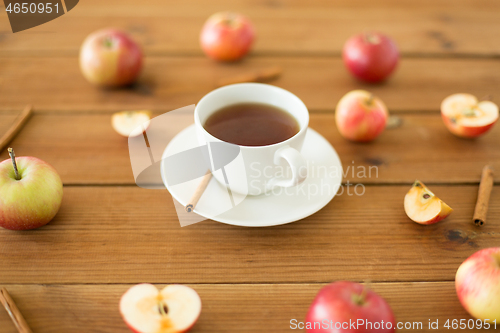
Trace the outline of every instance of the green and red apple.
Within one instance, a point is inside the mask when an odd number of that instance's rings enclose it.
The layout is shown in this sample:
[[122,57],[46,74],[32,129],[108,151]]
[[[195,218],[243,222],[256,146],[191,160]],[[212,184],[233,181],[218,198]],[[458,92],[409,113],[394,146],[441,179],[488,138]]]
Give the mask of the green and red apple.
[[378,98],[369,92],[362,90],[354,90],[343,96],[337,105],[335,113],[335,117],[337,128],[342,136],[352,141],[363,142],[368,142],[373,140],[383,132],[387,123],[388,111],[384,103]]
[[12,230],[26,230],[38,228],[50,222],[54,217],[58,211],[61,205],[63,194],[63,186],[60,178],[55,169],[47,163],[35,157],[16,157],[15,161],[19,175],[17,175],[11,158],[0,163],[0,227]]
[[159,291],[154,285],[148,284],[140,284],[130,288],[122,297],[120,303],[120,311],[123,318],[127,325],[136,333],[169,333],[186,332],[195,324],[201,312],[201,300],[196,291],[189,287],[182,285],[170,285]]
[[450,215],[453,210],[425,186],[425,184],[418,180],[416,180],[409,191],[406,195],[404,201],[404,208],[407,215],[410,219],[417,223],[427,225],[437,223]]
[[469,94],[461,93],[449,96],[442,101],[441,108],[441,112],[442,118],[446,126],[451,132],[457,136],[465,138],[474,138],[482,135],[491,129],[498,119],[499,115],[498,105],[490,101],[483,101],[479,102],[475,96]]
[[500,321],[500,247],[482,249],[475,253],[463,262],[460,266],[456,274],[455,284],[458,297],[463,306],[473,317],[483,320],[487,320],[491,323],[496,320],[498,324]]
[[129,35],[122,31],[115,29],[103,29],[89,35],[82,44],[80,52],[80,67],[84,76],[89,82],[98,86],[107,87],[116,87],[128,85],[135,82],[141,71],[143,54],[137,43],[133,41]]

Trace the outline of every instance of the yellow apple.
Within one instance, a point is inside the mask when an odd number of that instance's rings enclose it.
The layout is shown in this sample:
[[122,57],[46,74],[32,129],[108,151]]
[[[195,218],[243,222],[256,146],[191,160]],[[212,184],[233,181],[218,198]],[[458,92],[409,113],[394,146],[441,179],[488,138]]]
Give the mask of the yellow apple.
[[15,157],[13,150],[11,148],[9,152],[13,158],[4,161],[0,163],[0,227],[12,230],[28,230],[37,228],[45,225],[51,221],[57,213],[61,205],[63,194],[63,185],[61,179],[54,168],[47,163],[35,157]]

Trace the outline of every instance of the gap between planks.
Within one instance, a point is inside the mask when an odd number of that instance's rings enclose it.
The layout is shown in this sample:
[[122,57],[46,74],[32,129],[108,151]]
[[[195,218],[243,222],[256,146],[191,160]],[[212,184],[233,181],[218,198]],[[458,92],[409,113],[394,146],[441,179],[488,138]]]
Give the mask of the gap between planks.
[[[134,183],[65,183],[63,187],[133,187],[138,186]],[[414,182],[389,182],[369,183],[353,182],[349,182],[350,185],[362,184],[367,187],[384,187],[407,186],[411,186]],[[426,182],[426,185],[443,186],[479,186],[479,180],[474,182]],[[494,186],[500,186],[500,181],[494,182]],[[154,186],[163,186],[163,184],[147,184]],[[342,182],[341,185],[347,185],[347,182]]]
[[[491,59],[500,59],[500,54],[494,53],[489,54],[471,53],[434,53],[402,52],[400,55],[402,59]],[[264,57],[268,58],[277,57],[283,58],[284,57],[290,58],[297,57],[309,57],[313,58],[322,57],[326,57],[341,58],[341,52],[327,52],[315,51],[311,52],[303,51],[259,51],[251,53],[251,57],[255,58]],[[73,58],[79,56],[79,51],[75,50],[71,51],[67,50],[52,52],[54,51],[39,50],[34,52],[30,51],[14,51],[0,51],[0,58],[33,57],[38,58],[69,57]],[[202,57],[205,55],[200,51],[175,52],[167,51],[150,51],[145,53],[145,57]]]
[[[254,282],[256,283],[240,282],[230,283],[224,282],[216,283],[218,282],[210,283],[184,283],[188,285],[207,286],[215,285],[222,286],[230,286],[234,285],[241,286],[250,286],[254,285],[269,286],[277,285],[284,286],[311,285],[318,285],[318,286],[334,282],[329,280],[330,281],[304,282]],[[31,286],[35,285],[42,286],[126,286],[144,283],[144,281],[136,281],[138,282],[124,283],[4,283],[0,285],[7,287],[10,286]],[[352,279],[348,281],[374,285],[372,284],[383,285],[398,284],[417,283],[421,284],[434,283],[448,283],[456,281],[454,280],[417,280],[383,281],[375,281],[371,280],[369,281]],[[156,284],[172,284],[177,282],[154,281],[150,281],[147,283]]]

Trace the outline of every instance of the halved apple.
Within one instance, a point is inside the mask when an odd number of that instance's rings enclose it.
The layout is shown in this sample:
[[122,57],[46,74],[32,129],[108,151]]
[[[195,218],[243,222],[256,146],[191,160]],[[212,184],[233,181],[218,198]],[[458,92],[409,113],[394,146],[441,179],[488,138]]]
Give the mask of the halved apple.
[[114,113],[112,116],[112,125],[115,130],[120,134],[126,137],[133,137],[141,135],[149,126],[150,121],[151,117],[151,112],[147,110],[141,110],[139,111],[125,111]]
[[186,332],[195,324],[201,312],[201,300],[196,291],[189,287],[181,285],[169,285],[160,291],[154,286],[150,284],[139,284],[129,289],[122,297],[120,303],[120,311],[124,320],[131,329],[137,333],[165,333]]
[[461,93],[449,96],[442,101],[441,108],[441,112],[443,120],[447,128],[454,134],[460,137],[469,138],[473,138],[481,135],[487,132],[495,123],[499,116],[499,111],[497,105],[490,101],[483,101],[479,102],[475,96],[468,94]]
[[406,195],[404,201],[405,212],[410,219],[417,223],[426,225],[438,222],[451,214],[452,210],[449,206],[437,197],[420,181],[416,180],[412,187]]

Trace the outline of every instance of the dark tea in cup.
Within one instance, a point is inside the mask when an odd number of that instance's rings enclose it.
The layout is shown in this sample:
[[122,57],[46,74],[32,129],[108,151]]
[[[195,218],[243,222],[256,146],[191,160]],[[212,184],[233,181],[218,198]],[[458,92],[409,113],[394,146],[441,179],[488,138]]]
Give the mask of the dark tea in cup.
[[300,127],[296,119],[286,111],[272,105],[257,103],[239,103],[224,107],[216,111],[207,118],[204,127],[209,134],[223,141],[243,146],[265,146],[279,143],[291,138],[299,132]]

